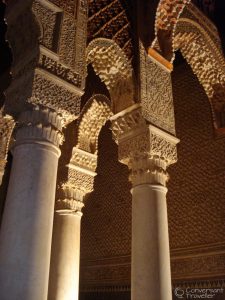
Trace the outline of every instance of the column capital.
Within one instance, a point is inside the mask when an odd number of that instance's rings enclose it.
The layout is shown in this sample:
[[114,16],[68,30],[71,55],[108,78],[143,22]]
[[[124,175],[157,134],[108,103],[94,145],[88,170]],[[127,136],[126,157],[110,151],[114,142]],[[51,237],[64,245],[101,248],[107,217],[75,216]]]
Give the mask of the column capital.
[[80,149],[76,147],[73,148],[72,156],[70,162],[67,166],[68,170],[68,178],[66,182],[61,182],[58,188],[56,196],[56,212],[63,214],[67,213],[69,214],[78,213],[82,214],[81,211],[84,205],[84,201],[88,194],[89,194],[93,191],[94,181],[94,177],[97,175],[95,171],[97,164],[97,155],[88,152]]
[[68,185],[63,186],[62,188],[57,191],[57,198],[56,202],[55,211],[59,214],[80,214],[80,216],[82,216],[82,212],[81,211],[84,205],[83,200],[85,195],[82,191],[76,190],[73,186],[68,184]]
[[16,141],[14,147],[21,144],[28,143],[48,142],[58,147],[62,144],[64,139],[62,131],[62,119],[60,115],[55,111],[49,108],[42,106],[36,105],[25,111],[21,113],[18,119],[18,125],[16,133]]
[[147,124],[142,115],[140,104],[136,104],[114,116],[111,118],[113,135],[118,145],[118,151],[119,161],[127,165],[131,171],[130,175],[130,179],[134,186],[145,183],[166,185],[167,179],[168,181],[167,167],[177,161],[177,152],[176,145],[179,141],[179,139],[152,125]]

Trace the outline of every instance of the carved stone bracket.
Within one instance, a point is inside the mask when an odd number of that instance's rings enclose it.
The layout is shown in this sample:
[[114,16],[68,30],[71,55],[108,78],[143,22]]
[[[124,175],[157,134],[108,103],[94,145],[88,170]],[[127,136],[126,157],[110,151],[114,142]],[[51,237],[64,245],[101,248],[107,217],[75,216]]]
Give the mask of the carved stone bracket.
[[141,184],[148,183],[160,184],[165,186],[168,179],[168,175],[166,170],[168,166],[176,162],[177,160],[177,154],[176,145],[179,141],[177,138],[159,129],[152,125],[148,125],[143,118],[140,105],[136,104],[129,108],[112,117],[111,116],[113,134],[115,139],[119,146],[119,160],[128,166],[131,171],[130,176],[130,180],[134,186]]

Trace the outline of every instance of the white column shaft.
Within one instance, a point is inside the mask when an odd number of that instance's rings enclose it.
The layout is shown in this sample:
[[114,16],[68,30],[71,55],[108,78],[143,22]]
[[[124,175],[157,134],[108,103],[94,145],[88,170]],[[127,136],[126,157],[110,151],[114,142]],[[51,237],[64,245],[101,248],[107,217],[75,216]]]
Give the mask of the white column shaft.
[[80,229],[81,217],[82,213],[78,212],[73,214],[63,214],[57,213],[55,214],[53,234],[52,252],[50,273],[49,288],[49,293],[48,300],[78,300],[79,292],[79,277],[80,255]]
[[47,295],[51,245],[56,183],[59,149],[50,143],[46,142],[42,143],[37,142],[35,143],[29,142],[25,144],[16,145],[13,154],[13,161],[6,202],[0,234],[0,300],[47,300]]
[[157,185],[143,184],[137,186],[132,189],[133,200],[132,201],[132,280],[131,285],[132,289],[131,296],[132,294],[131,300],[172,300],[171,283],[170,258],[169,249],[168,226],[167,214],[166,195],[167,188]]

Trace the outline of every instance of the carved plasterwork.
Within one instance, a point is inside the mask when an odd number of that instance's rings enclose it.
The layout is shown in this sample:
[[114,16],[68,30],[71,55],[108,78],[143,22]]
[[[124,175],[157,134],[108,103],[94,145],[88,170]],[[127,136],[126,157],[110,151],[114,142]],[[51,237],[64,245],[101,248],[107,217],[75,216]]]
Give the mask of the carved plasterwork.
[[97,160],[97,156],[90,155],[90,158],[88,152],[85,153],[81,151],[75,149],[73,152],[73,157],[69,165],[67,166],[68,170],[68,179],[64,184],[63,182],[58,186],[56,196],[56,210],[60,211],[67,210],[71,212],[81,211],[82,207],[84,206],[84,202],[87,196],[92,192],[94,184],[94,178],[96,175],[95,171],[90,170],[93,166],[94,170],[96,165]]
[[89,99],[89,100],[82,111],[78,127],[79,127],[78,136],[78,142],[77,147],[88,152],[93,153],[97,153],[98,145],[98,139],[99,133],[102,127],[112,114],[110,108],[110,104],[109,100],[106,96],[102,95],[95,95]]
[[[171,257],[171,261],[172,283],[173,287],[215,288],[225,288],[224,275],[225,275],[224,270],[225,258],[224,251],[221,253],[197,253],[187,256],[181,255],[181,257],[174,255],[172,250]],[[122,284],[124,290],[129,290],[129,288],[125,286],[130,284],[131,276],[131,256],[130,255],[112,257],[103,259],[87,260],[81,261],[81,266],[82,290],[91,291],[107,291],[106,285],[108,286],[108,290],[122,290]]]
[[47,48],[55,52],[57,52],[58,48],[59,38],[59,32],[61,23],[62,13],[62,9],[54,5],[50,2],[45,0],[34,0],[32,8],[33,10],[38,19],[41,31],[40,42],[43,45]]
[[[73,149],[70,162],[67,166],[68,172],[68,177],[66,181],[59,184],[57,196],[57,209],[69,209],[74,212],[73,206],[78,202],[83,203],[88,194],[92,193],[94,182],[94,178],[96,175],[95,171],[97,166],[97,161],[98,139],[99,133],[102,127],[112,114],[110,107],[110,101],[105,95],[95,95],[89,99],[89,100],[84,107],[77,123],[77,129],[78,137],[76,146]],[[69,190],[70,192],[70,197],[65,193]]]
[[[215,127],[221,127],[223,123],[220,116],[224,114],[225,102],[225,61],[223,56],[221,47],[218,46],[218,37],[212,29],[207,32],[208,24],[201,26],[197,23],[199,21],[198,14],[196,17],[195,10],[193,14],[190,8],[188,12],[184,12],[177,25],[177,26],[174,38],[174,49],[180,49],[180,50],[195,74],[196,74],[208,97],[212,108],[213,116]],[[214,39],[211,37],[214,36]]]
[[176,162],[177,158],[176,144],[180,141],[176,138],[151,125],[147,125],[142,115],[140,105],[135,105],[127,109],[112,117],[111,116],[113,135],[119,146],[118,153],[120,161],[128,166],[131,171],[130,178],[131,181],[134,186],[145,183],[157,183],[162,185],[166,185],[168,175],[166,170],[167,166]]
[[1,185],[2,178],[7,160],[7,157],[11,136],[15,123],[12,117],[11,117],[7,115],[3,116],[2,111],[0,111],[0,183]]
[[[85,54],[87,35],[87,15],[88,5],[86,0],[81,0],[73,1],[74,3],[70,0],[70,3],[67,1],[61,4],[65,8],[62,21],[60,38],[59,53],[60,60],[65,64],[76,71],[81,77],[81,88],[83,89],[84,87],[86,72]],[[70,14],[73,10],[74,14]]]
[[105,84],[109,90],[112,101],[112,111],[116,113],[128,107],[133,104],[134,92],[133,72],[131,65],[122,50],[113,40],[99,38],[92,41],[88,46],[86,52],[87,59],[87,63],[91,63],[96,73]]
[[175,133],[175,122],[174,115],[173,98],[172,89],[171,76],[170,72],[154,61],[147,55],[142,45],[140,44],[140,91],[141,101],[143,110],[143,115],[146,120],[159,127],[173,134]]
[[155,25],[155,34],[156,38],[153,42],[152,47],[156,47],[162,54],[166,59],[170,60],[174,60],[174,50],[172,46],[172,42],[175,29],[176,29],[176,25],[181,14],[185,7],[192,0],[161,0],[158,5],[156,14]]
[[77,90],[70,86],[66,86],[64,82],[58,79],[57,77],[51,76],[46,72],[41,69],[36,69],[33,84],[32,92],[32,96],[27,101],[34,104],[39,104],[50,108],[56,110],[58,114],[61,114],[63,121],[64,127],[73,120],[76,119],[80,112],[80,99],[81,93]]
[[81,79],[82,79],[79,73],[70,68],[58,61],[54,59],[42,52],[40,54],[38,65],[41,68],[49,72],[50,73],[55,75],[61,79],[79,88],[81,87]]
[[88,9],[88,5],[87,0],[79,0],[78,3],[77,19],[76,26],[76,44],[75,59],[75,63],[74,67],[77,72],[82,76],[83,80],[82,84],[82,88],[84,88],[84,80],[86,76],[85,52],[86,48],[87,34],[87,29]]
[[[62,117],[64,126],[76,119],[80,112],[80,98],[83,93],[86,63],[85,62],[85,50],[86,35],[85,26],[87,22],[85,1],[80,1],[75,15],[75,3],[67,3],[72,8],[68,10],[64,2],[56,3],[45,0],[35,0],[30,6],[26,6],[21,14],[18,18],[7,17],[10,19],[7,36],[12,46],[14,62],[12,71],[13,75],[13,81],[6,93],[6,112],[16,117],[24,110],[28,102],[37,105],[43,105],[58,112]],[[13,4],[8,6],[8,16],[13,8]],[[75,70],[76,61],[80,67]],[[79,26],[83,26],[81,30],[77,31]],[[27,32],[27,27],[29,27],[29,35]],[[81,54],[80,46],[83,51]],[[77,42],[79,37],[79,46]],[[66,11],[63,15],[64,8]]]

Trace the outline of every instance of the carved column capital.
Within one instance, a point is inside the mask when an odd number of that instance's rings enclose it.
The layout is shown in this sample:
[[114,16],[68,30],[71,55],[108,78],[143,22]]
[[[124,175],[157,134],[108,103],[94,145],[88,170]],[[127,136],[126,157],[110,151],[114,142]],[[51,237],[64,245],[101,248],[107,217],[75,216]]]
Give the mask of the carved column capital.
[[94,178],[96,174],[95,170],[97,165],[97,155],[84,151],[76,147],[74,147],[72,155],[70,162],[67,166],[68,170],[68,178],[67,182],[61,183],[57,191],[56,199],[56,212],[61,213],[81,213],[81,209],[83,208],[85,199],[93,190],[94,182]]
[[49,108],[37,105],[32,107],[32,108],[21,113],[18,120],[18,126],[16,134],[16,140],[15,145],[31,142],[31,141],[35,143],[42,142],[49,142],[58,147],[62,144],[64,139],[62,131],[62,117],[55,111]]
[[168,179],[167,167],[177,161],[177,152],[176,145],[179,141],[177,138],[152,125],[148,125],[142,115],[141,106],[136,104],[111,118],[113,135],[118,144],[118,149],[119,161],[129,166],[130,172],[130,180],[134,186],[145,183],[158,184],[165,186]]

